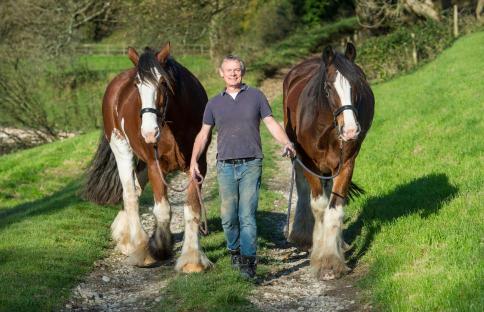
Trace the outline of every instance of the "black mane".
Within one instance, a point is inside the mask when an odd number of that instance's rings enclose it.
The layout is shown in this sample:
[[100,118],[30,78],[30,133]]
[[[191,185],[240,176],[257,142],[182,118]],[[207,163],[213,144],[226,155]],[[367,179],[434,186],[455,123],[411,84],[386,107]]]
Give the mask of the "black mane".
[[[146,47],[140,57],[138,62],[137,69],[141,81],[149,82],[155,85],[157,85],[161,82],[165,81],[169,89],[173,92],[179,66],[177,62],[173,58],[169,57],[163,67],[156,57],[156,53],[152,48]],[[156,70],[160,73],[163,79],[157,80]]]

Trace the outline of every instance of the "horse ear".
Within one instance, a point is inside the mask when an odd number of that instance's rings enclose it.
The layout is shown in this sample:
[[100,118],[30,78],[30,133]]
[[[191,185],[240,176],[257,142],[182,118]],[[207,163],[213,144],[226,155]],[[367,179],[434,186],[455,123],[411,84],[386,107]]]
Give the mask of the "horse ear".
[[130,47],[128,47],[128,49],[127,53],[129,58],[136,67],[137,65],[139,60],[139,56],[137,52],[134,48]]
[[333,61],[334,57],[334,52],[331,46],[326,46],[323,51],[322,58],[325,64],[328,65]]
[[165,63],[167,59],[170,54],[170,48],[171,46],[169,40],[163,47],[156,55],[157,58],[160,63]]
[[354,62],[355,59],[357,54],[356,53],[356,49],[354,45],[352,43],[348,42],[346,48],[345,52],[345,56],[352,62]]

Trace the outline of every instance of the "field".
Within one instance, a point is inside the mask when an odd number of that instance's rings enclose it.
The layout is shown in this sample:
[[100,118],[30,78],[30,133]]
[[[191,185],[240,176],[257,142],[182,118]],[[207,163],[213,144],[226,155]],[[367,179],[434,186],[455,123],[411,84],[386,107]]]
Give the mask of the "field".
[[[361,275],[361,288],[366,291],[366,298],[381,310],[410,311],[481,311],[483,307],[483,258],[482,239],[484,235],[482,204],[482,125],[484,32],[463,37],[435,60],[413,73],[373,87],[376,99],[376,114],[373,126],[358,157],[354,180],[367,190],[367,194],[347,207],[345,239],[355,244],[349,260]],[[60,306],[73,286],[91,269],[93,261],[102,256],[109,243],[109,225],[116,212],[116,207],[99,207],[82,201],[77,195],[82,173],[94,151],[100,133],[96,131],[81,136],[9,155],[0,157],[0,297],[0,310],[53,310]],[[182,275],[172,274],[166,292],[167,299],[160,310],[252,310],[246,295],[256,286],[242,281],[230,269],[218,220],[217,197],[209,202],[211,235],[201,241],[208,255],[218,266],[207,274]],[[181,62],[205,79],[209,95],[215,94],[221,87],[213,76],[212,66],[201,60],[187,59]],[[261,195],[260,225],[272,218],[282,216],[281,211],[274,211],[273,202],[281,199],[264,183]],[[265,162],[264,181],[277,174],[276,159],[278,151],[264,130]],[[262,255],[275,235],[269,227],[259,226]],[[87,61],[89,67],[102,69],[108,60],[100,58]],[[263,277],[274,262],[264,258],[260,273]],[[281,103],[280,98],[272,105],[279,119]],[[216,192],[213,185],[207,192]]]

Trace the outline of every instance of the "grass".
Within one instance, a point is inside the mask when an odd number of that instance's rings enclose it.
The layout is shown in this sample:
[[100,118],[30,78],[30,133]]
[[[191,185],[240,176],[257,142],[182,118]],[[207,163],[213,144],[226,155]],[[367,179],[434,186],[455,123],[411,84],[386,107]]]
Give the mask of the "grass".
[[93,261],[101,257],[108,242],[110,221],[114,218],[115,209],[107,207],[100,207],[84,202],[76,195],[79,185],[79,175],[92,155],[99,135],[96,133],[50,144],[13,154],[0,157],[0,311],[22,311],[55,310],[68,296],[71,288],[92,268]]
[[482,311],[484,306],[483,261],[484,214],[482,208],[483,193],[482,166],[483,136],[482,109],[484,81],[482,56],[484,52],[484,31],[460,39],[433,62],[414,73],[373,87],[377,104],[375,121],[358,159],[354,179],[368,190],[368,195],[349,206],[347,238],[355,241],[355,249],[351,260],[368,269],[368,273],[362,281],[361,287],[368,290],[372,299],[382,310],[409,311]]

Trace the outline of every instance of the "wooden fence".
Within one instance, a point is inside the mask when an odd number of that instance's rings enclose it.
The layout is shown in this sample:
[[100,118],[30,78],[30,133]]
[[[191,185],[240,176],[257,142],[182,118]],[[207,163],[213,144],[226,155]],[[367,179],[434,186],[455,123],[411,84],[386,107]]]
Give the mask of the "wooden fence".
[[[128,45],[124,44],[82,44],[76,47],[76,51],[78,54],[89,55],[126,55],[127,53]],[[176,55],[184,55],[188,54],[193,55],[204,55],[208,54],[209,50],[207,46],[199,44],[193,44],[189,45],[172,45],[172,53]]]

